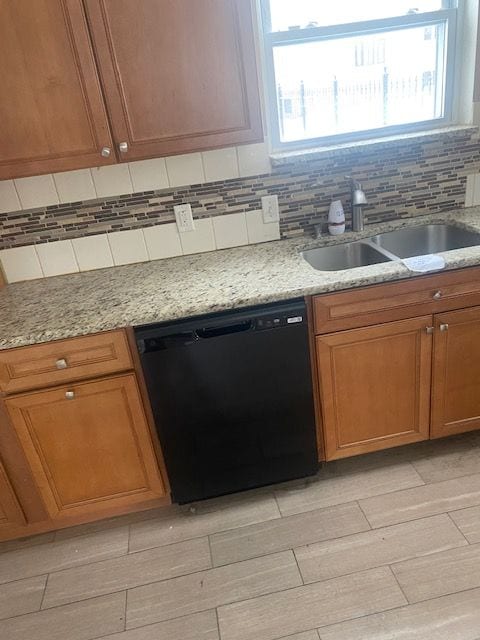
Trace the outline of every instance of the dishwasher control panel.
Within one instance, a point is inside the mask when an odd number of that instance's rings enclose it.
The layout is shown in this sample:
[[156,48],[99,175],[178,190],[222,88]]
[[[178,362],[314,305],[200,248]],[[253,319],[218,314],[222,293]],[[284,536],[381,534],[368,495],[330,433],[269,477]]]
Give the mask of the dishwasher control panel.
[[268,316],[257,317],[255,322],[255,326],[257,330],[269,329],[303,323],[305,319],[304,319],[303,315],[294,314],[296,315],[280,314],[272,315]]

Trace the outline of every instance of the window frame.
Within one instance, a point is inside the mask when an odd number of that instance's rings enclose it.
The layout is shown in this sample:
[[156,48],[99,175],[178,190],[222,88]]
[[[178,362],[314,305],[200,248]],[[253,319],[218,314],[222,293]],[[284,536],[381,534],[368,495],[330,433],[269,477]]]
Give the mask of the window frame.
[[[463,0],[442,0],[442,8],[436,11],[335,25],[271,32],[270,0],[257,0],[260,4],[261,34],[263,45],[266,87],[266,107],[272,152],[278,152],[346,144],[359,141],[435,129],[453,124],[455,71],[457,50],[458,16]],[[445,58],[444,113],[442,117],[408,124],[386,126],[372,129],[320,137],[306,138],[296,141],[282,141],[281,136],[274,63],[274,47],[344,38],[361,35],[379,34],[412,27],[434,26],[440,22],[446,22]]]

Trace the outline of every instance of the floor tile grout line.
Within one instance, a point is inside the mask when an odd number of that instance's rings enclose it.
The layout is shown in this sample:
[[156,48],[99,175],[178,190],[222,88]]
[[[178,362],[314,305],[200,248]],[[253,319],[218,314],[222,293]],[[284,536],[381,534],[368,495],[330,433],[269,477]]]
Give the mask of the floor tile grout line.
[[49,577],[49,574],[47,574],[46,578],[43,592],[42,597],[40,604],[39,611],[43,610],[43,605],[45,598],[47,590]]
[[302,582],[302,585],[305,585],[305,582],[303,574],[301,570],[295,550],[296,549],[292,547],[291,550],[293,554],[299,575]]
[[[368,500],[370,499],[387,497],[388,496],[406,491],[417,489],[422,487],[429,486],[424,483],[415,485],[401,489],[397,489],[393,491],[379,494],[374,494],[363,497],[359,497],[355,499],[350,499],[346,501],[332,504],[324,505],[323,507],[309,508],[299,511],[295,511],[291,513],[286,514],[282,514],[283,517],[288,517],[308,512],[322,508],[327,508],[331,507],[338,506],[356,501]],[[476,475],[480,475],[480,474],[473,474]]]
[[239,527],[231,527],[197,535],[185,538],[175,541],[143,548],[132,551],[129,551],[129,555],[146,551],[156,548],[159,548],[193,540],[225,533],[242,529],[248,527],[268,523],[282,518],[281,514],[277,516],[238,526]]
[[130,555],[130,548],[131,530],[131,524],[128,525],[127,542],[127,551],[126,555]]
[[388,567],[394,580],[398,586],[398,587],[406,602],[406,606],[411,604],[407,596],[398,579],[394,571],[393,570],[391,563]]
[[472,545],[472,544],[467,538],[459,526],[455,521],[451,515],[451,512],[446,512],[447,517],[448,517],[453,524],[454,526],[459,532],[465,540],[466,541],[468,545]]
[[480,494],[479,496],[479,502],[468,506],[457,509],[452,509],[448,511],[441,511],[425,514],[421,516],[416,517],[398,521],[390,522],[376,526],[372,526],[372,531],[377,531],[383,528],[405,524],[411,522],[415,522],[424,519],[441,515],[446,515],[457,511],[461,511],[469,508],[480,507]]
[[89,562],[82,564],[77,564],[60,569],[52,570],[45,570],[38,574],[30,575],[26,576],[22,578],[17,578],[13,580],[5,582],[0,582],[0,586],[27,579],[37,577],[48,574],[48,575],[52,575],[66,571],[76,569],[82,567],[92,566],[109,560],[114,560],[125,557],[126,559],[130,554],[125,553],[115,556],[108,557],[93,562]]
[[127,629],[127,621],[128,601],[128,589],[125,589],[125,597],[124,616],[124,631],[128,630]]
[[213,557],[212,547],[211,546],[210,535],[207,536],[207,541],[209,550],[210,560],[211,569],[216,568],[214,564]]
[[[64,607],[70,606],[96,600],[120,593],[126,589],[121,590],[105,594],[102,594],[83,599],[84,600],[75,601],[41,609],[37,611],[32,612],[28,612],[16,615],[9,618],[2,619],[2,623],[6,620],[13,620],[39,614],[45,613],[51,611],[60,609]],[[107,635],[112,635],[110,634],[104,634]]]
[[[358,507],[366,520],[369,526],[371,531],[374,531],[375,529],[372,525],[360,503],[360,499],[355,502],[357,503]],[[380,529],[381,527],[377,528]]]
[[281,519],[285,517],[283,513],[282,512],[277,496],[275,492],[272,493],[272,494]]
[[219,640],[221,640],[220,624],[219,620],[218,607],[215,607],[215,612],[216,620],[218,635]]
[[[427,558],[432,559],[436,556],[454,551],[468,548],[471,549],[476,547],[480,548],[480,542],[472,544],[460,545],[446,549],[442,549],[431,553],[416,557],[409,558],[401,561],[391,562],[388,566],[393,569],[395,566],[421,558]],[[480,589],[480,579],[478,586]]]
[[409,602],[407,606],[413,606],[443,598],[458,595],[456,594],[466,593],[470,591],[480,590],[480,582],[479,585],[473,587],[469,587],[455,591],[453,591],[435,596],[431,598],[424,598],[420,600],[413,602]]
[[21,578],[19,578],[6,582],[0,582],[0,589],[5,586],[11,585],[20,582],[34,579],[35,578],[46,577],[50,574],[47,570],[42,573],[38,574]]

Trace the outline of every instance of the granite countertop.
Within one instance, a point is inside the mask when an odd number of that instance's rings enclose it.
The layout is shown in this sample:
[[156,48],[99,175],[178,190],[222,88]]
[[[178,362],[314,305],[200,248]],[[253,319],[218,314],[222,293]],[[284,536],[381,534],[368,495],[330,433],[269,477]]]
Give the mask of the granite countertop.
[[[379,225],[369,225],[363,233],[349,232],[335,238],[327,236],[317,240],[305,237],[137,264],[8,285],[0,293],[0,349],[9,348],[109,330],[121,327],[173,320],[189,316],[283,300],[301,296],[334,291],[417,276],[399,262],[391,262],[336,272],[315,271],[299,254],[302,249],[334,244],[371,236],[382,231],[434,222],[450,222],[462,227],[480,231],[480,206],[452,212],[399,220]],[[480,246],[444,252],[447,269],[480,265]]]

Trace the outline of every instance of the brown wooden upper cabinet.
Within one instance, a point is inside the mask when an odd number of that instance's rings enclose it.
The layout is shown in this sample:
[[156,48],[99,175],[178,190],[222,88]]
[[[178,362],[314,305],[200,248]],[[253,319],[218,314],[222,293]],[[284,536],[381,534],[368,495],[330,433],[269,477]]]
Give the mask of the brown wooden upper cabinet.
[[0,84],[1,88],[0,111],[0,179],[101,165],[115,161],[114,155],[102,157],[102,148],[112,148],[112,141],[86,20],[81,0],[0,0]]
[[263,138],[255,52],[252,0],[83,0],[0,0],[0,84],[2,88],[0,103],[0,179],[69,170],[137,159],[189,152],[258,141]]
[[263,138],[256,65],[252,7],[250,0],[85,0],[85,4],[116,145],[120,160],[128,160],[179,153],[257,141]]

